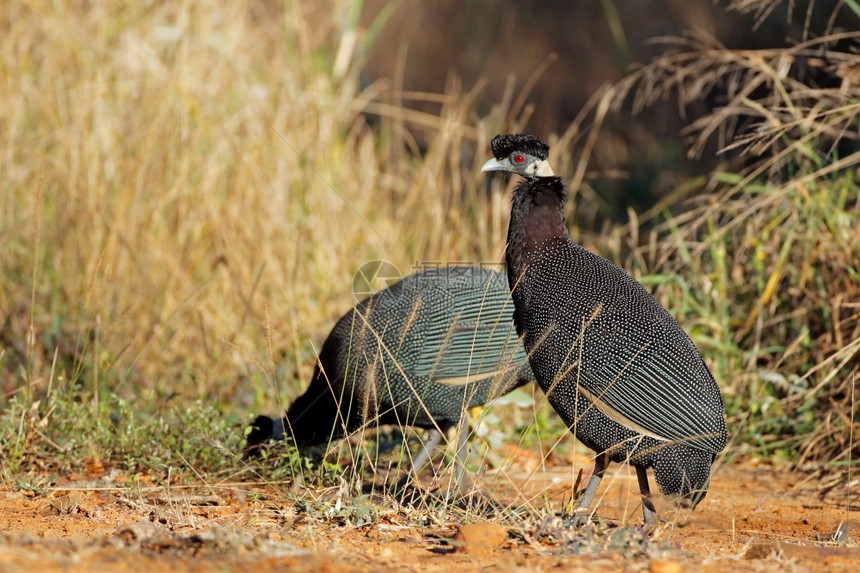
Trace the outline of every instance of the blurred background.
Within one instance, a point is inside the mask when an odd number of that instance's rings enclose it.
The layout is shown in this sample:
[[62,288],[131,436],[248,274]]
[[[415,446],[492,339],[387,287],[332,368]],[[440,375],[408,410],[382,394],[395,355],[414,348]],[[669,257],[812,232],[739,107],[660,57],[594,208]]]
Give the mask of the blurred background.
[[[172,418],[222,437],[236,451],[244,425],[256,411],[275,412],[297,395],[310,378],[318,351],[334,320],[355,304],[353,275],[367,261],[385,260],[405,275],[424,264],[502,261],[509,206],[502,179],[489,181],[477,172],[496,133],[529,130],[552,144],[551,164],[571,184],[568,224],[573,238],[621,265],[647,285],[693,337],[724,391],[733,439],[729,458],[784,459],[797,466],[822,461],[840,468],[858,456],[857,374],[860,369],[860,195],[857,184],[860,83],[860,10],[854,2],[754,0],[661,0],[562,2],[372,0],[96,3],[63,0],[50,4],[7,2],[0,16],[0,274],[0,405],[7,419],[0,430],[6,477],[62,452],[72,461],[95,455],[130,469],[140,467],[139,447],[167,465],[182,438],[163,446],[146,441],[147,431],[170,432]],[[537,424],[557,424],[552,416],[498,415],[493,432],[523,438]],[[186,455],[203,471],[236,462],[188,445]]]
[[[511,1],[491,2],[423,2],[412,0],[394,3],[380,1],[366,1],[361,20],[365,28],[379,27],[378,37],[370,47],[361,80],[364,85],[381,82],[384,102],[438,115],[442,104],[418,94],[436,94],[456,89],[468,92],[478,87],[472,107],[475,118],[486,117],[494,108],[507,103],[510,108],[506,121],[537,134],[560,133],[575,120],[605,86],[619,82],[633,69],[677,47],[679,37],[699,39],[715,49],[724,48],[732,50],[783,49],[827,32],[857,29],[857,15],[833,2],[715,2],[711,0],[636,0],[632,2],[603,1],[574,4],[553,0],[532,5]],[[683,128],[719,104],[723,90],[719,88],[680,107],[675,93],[634,115],[622,101],[619,112],[606,117],[589,159],[588,183],[597,190],[604,216],[626,220],[625,208],[648,209],[654,201],[692,176],[715,169],[728,159],[715,141],[693,155],[682,135]],[[413,139],[405,143],[419,152],[434,135],[433,128],[414,122],[406,124]]]

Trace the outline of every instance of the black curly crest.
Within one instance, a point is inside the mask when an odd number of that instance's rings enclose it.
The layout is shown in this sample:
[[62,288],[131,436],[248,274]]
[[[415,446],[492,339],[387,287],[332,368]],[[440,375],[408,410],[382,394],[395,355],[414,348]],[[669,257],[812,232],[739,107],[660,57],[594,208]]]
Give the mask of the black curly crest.
[[515,134],[498,135],[493,138],[490,145],[494,156],[497,159],[505,158],[515,151],[523,152],[540,159],[547,159],[549,152],[549,146],[535,136],[527,133]]

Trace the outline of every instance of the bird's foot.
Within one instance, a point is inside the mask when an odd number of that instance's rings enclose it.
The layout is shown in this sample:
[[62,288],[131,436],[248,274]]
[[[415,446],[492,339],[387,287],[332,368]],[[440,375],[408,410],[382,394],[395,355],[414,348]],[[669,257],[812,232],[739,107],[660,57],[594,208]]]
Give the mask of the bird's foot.
[[644,522],[640,529],[646,533],[652,533],[660,524],[669,523],[670,520],[657,513],[653,506],[650,503],[643,506],[643,514]]
[[649,537],[656,529],[660,523],[661,518],[655,516],[653,519],[646,521],[640,525],[632,528]]
[[585,509],[576,509],[568,516],[563,516],[562,521],[565,527],[578,529],[586,526],[590,521],[590,513]]

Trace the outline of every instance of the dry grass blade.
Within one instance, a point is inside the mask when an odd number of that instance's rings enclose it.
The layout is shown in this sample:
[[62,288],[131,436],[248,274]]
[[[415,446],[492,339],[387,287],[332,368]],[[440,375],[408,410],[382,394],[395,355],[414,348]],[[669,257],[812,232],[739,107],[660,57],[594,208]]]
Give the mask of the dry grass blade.
[[[850,425],[845,383],[857,368],[856,347],[860,337],[854,305],[860,298],[860,222],[860,196],[855,175],[860,162],[860,52],[860,32],[829,34],[782,50],[730,50],[708,38],[695,37],[667,40],[668,51],[623,80],[617,88],[616,108],[629,101],[636,111],[663,97],[675,96],[682,106],[703,101],[719,102],[686,128],[694,155],[715,144],[736,172],[714,174],[705,194],[687,202],[686,212],[654,227],[658,235],[667,239],[656,243],[658,269],[677,280],[711,334],[707,335],[739,370],[745,363],[749,376],[734,375],[728,388],[737,404],[747,403],[736,420],[754,434],[790,436],[803,452],[799,459],[833,459],[853,446],[837,437],[842,424]],[[779,3],[751,2],[763,17]],[[845,416],[830,416],[835,403]],[[827,417],[827,424],[812,424],[815,418]],[[711,291],[705,298],[693,293]],[[771,405],[778,411],[764,414]]]
[[[846,45],[846,50],[838,51],[806,43],[784,50],[730,50],[703,38],[668,39],[669,51],[629,76],[619,84],[615,103],[616,107],[631,97],[634,112],[652,104],[658,99],[676,94],[681,105],[716,97],[720,103],[710,112],[695,121],[687,131],[694,139],[689,153],[699,156],[709,140],[715,138],[722,152],[735,151],[757,159],[755,165],[766,162],[771,175],[786,165],[778,156],[781,151],[804,152],[801,145],[813,143],[816,149],[833,154],[836,142],[856,141],[858,137],[856,100],[860,92],[857,74],[859,56],[847,48],[860,38],[860,33],[844,33],[827,39]],[[813,153],[806,152],[814,161]]]
[[[410,93],[388,79],[364,85],[358,76],[375,33],[355,24],[361,1],[198,3],[80,3],[58,0],[48,10],[37,3],[13,3],[1,13],[0,170],[0,403],[0,485],[36,492],[63,470],[86,475],[91,465],[130,477],[123,491],[205,484],[221,493],[243,476],[241,490],[260,485],[260,474],[273,476],[265,493],[314,524],[377,525],[393,513],[426,529],[489,514],[482,508],[453,509],[426,496],[411,508],[379,497],[373,488],[412,454],[404,426],[387,433],[370,424],[312,459],[289,447],[271,448],[259,466],[238,461],[249,411],[270,410],[307,383],[318,355],[315,346],[339,314],[356,302],[349,286],[357,268],[367,261],[386,260],[406,274],[419,261],[498,262],[504,253],[509,206],[498,180],[488,183],[476,170],[494,133],[525,129],[533,109],[528,100],[550,60],[536,67],[521,89],[512,77],[506,95],[483,116],[475,111],[486,82],[464,87],[453,77],[441,93]],[[675,40],[665,55],[618,84],[596,90],[572,124],[546,136],[552,147],[551,164],[570,182],[579,212],[595,212],[602,201],[587,165],[601,154],[603,125],[625,101],[635,110],[675,94],[682,105],[705,99],[710,112],[690,123],[692,153],[720,152],[734,171],[691,180],[625,226],[597,228],[571,218],[571,234],[642,278],[692,335],[724,389],[735,440],[727,456],[742,455],[857,464],[856,396],[860,334],[860,194],[857,189],[859,84],[856,32],[828,34],[783,50],[733,51],[705,37]],[[493,515],[528,536],[553,529],[546,519],[590,457],[575,450],[569,431],[537,393],[484,409],[476,421],[469,469],[501,503]],[[397,348],[383,345],[377,358],[394,359]],[[757,3],[763,19],[781,3]],[[437,114],[413,108],[414,103],[431,103]],[[613,491],[628,490],[622,471]],[[602,529],[585,542],[599,546]]]

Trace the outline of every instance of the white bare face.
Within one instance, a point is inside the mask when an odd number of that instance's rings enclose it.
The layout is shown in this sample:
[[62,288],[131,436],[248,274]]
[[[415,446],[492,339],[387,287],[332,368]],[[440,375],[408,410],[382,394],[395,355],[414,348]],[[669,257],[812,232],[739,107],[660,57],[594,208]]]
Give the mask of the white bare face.
[[547,160],[538,158],[523,152],[515,151],[505,158],[501,159],[492,158],[485,163],[482,167],[481,172],[494,171],[505,171],[518,174],[528,178],[545,177],[549,177],[555,175]]

